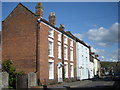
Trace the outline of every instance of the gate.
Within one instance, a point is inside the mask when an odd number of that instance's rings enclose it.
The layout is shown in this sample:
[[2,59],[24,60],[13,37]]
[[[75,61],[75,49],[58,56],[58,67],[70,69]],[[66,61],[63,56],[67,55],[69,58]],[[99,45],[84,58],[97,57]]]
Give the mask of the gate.
[[16,78],[16,88],[28,88],[28,75],[26,74],[22,75],[17,75]]

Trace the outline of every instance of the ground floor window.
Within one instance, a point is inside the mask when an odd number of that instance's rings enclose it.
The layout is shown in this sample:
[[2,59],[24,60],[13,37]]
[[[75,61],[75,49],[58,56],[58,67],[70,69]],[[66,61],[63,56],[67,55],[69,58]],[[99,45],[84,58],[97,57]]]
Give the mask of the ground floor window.
[[70,65],[70,67],[71,77],[74,77],[74,67],[72,62]]
[[49,60],[49,79],[54,79],[54,61],[53,60]]
[[65,71],[65,78],[68,78],[68,63],[67,62],[63,63],[65,64],[64,71],[65,69],[64,73]]

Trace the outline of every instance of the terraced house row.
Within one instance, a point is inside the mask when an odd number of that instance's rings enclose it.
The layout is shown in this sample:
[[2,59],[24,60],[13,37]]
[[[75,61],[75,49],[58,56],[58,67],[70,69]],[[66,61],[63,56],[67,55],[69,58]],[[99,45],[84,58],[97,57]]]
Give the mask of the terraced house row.
[[40,83],[39,84],[49,83],[54,82],[61,82],[73,80],[79,80],[93,78],[95,74],[96,76],[100,70],[100,62],[98,58],[95,54],[91,52],[91,47],[86,44],[82,41],[73,35],[72,35],[70,31],[65,31],[65,28],[63,24],[62,25],[61,23],[59,28],[56,27],[56,18],[55,13],[51,12],[49,16],[49,21],[46,21],[43,17],[43,10],[42,3],[37,3],[36,8],[36,13],[31,12],[30,10],[26,8],[23,4],[19,3],[17,6],[8,16],[2,23],[2,60],[7,60],[9,59],[13,61],[13,65],[16,67],[17,71],[22,71],[26,73],[33,72],[37,73],[37,78]]

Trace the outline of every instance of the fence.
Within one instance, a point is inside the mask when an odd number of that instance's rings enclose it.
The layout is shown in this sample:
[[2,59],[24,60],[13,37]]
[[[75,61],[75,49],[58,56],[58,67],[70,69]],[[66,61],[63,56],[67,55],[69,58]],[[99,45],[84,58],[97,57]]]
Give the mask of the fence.
[[[30,88],[36,86],[37,86],[37,78],[36,73],[32,72],[27,74],[21,75],[17,75],[16,78],[16,88]],[[3,88],[8,88],[9,86],[9,74],[6,72],[0,72],[0,90]]]
[[32,72],[27,74],[21,75],[17,75],[16,78],[16,88],[30,88],[36,86],[37,86],[37,80],[36,73]]

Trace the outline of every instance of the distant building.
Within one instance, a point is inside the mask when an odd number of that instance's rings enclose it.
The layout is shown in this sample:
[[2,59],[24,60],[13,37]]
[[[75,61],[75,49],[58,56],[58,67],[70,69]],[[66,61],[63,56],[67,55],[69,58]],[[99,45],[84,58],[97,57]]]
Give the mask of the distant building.
[[91,47],[90,49],[90,78],[94,78],[94,59],[91,53]]
[[101,76],[101,64],[99,58],[98,60],[98,55],[94,55],[96,54],[93,52],[91,52],[91,56],[93,59],[93,72],[94,76]]

